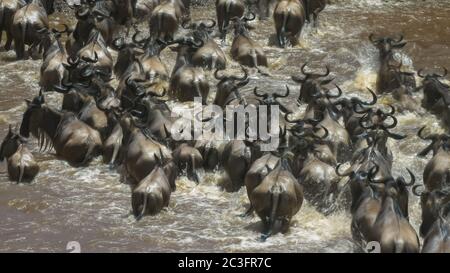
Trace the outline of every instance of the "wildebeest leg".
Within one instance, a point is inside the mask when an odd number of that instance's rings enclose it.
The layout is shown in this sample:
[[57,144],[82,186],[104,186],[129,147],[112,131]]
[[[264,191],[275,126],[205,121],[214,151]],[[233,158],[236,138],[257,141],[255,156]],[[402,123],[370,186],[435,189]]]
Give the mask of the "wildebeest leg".
[[250,205],[246,212],[242,214],[238,215],[243,218],[246,217],[247,217],[253,214],[254,209],[252,205],[250,203]]
[[190,167],[190,175],[191,177],[198,186],[200,180],[196,169],[195,163],[195,159],[193,155],[192,154],[190,158],[191,160],[191,164],[188,164],[188,167]]
[[313,25],[316,29],[318,26],[318,14],[317,13],[313,13],[313,21],[314,21]]
[[275,227],[276,221],[277,223],[276,214],[277,212],[280,199],[280,193],[278,192],[273,192],[271,193],[272,201],[272,206],[271,213],[269,218],[269,222],[267,226],[268,227],[268,231],[265,233],[261,235],[261,241],[263,241],[263,242],[273,234],[273,231]]
[[142,219],[142,218],[145,214],[147,207],[148,199],[148,195],[146,192],[144,195],[144,203],[142,207],[142,209],[139,215],[136,216],[136,221],[138,221]]
[[[12,40],[13,40],[12,35],[9,31],[6,32],[6,36],[7,38],[6,43],[4,47],[6,51],[7,51],[11,50]],[[0,37],[0,42],[1,40],[1,35]]]

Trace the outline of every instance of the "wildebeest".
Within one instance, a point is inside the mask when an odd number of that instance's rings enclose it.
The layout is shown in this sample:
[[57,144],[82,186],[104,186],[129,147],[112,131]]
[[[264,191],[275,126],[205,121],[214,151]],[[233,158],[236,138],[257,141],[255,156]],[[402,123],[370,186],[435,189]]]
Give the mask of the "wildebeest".
[[38,47],[42,38],[41,34],[43,30],[49,28],[48,14],[41,0],[33,0],[32,2],[19,9],[14,15],[11,30],[12,35],[14,39],[14,43],[17,59],[21,59],[25,58],[25,45],[29,45],[30,47],[28,51],[30,53]]
[[44,97],[41,91],[39,95],[32,100],[27,102],[28,106],[23,116],[22,122],[20,130],[20,134],[25,137],[29,137],[30,132],[40,140],[40,146],[45,145],[45,149],[48,144],[52,145],[55,149],[57,155],[66,160],[71,164],[77,166],[87,165],[93,158],[101,153],[102,143],[99,132],[93,129],[80,120],[72,112],[62,112],[54,109],[46,105]]
[[308,72],[306,69],[308,63],[304,63],[301,68],[301,71],[304,76],[303,78],[299,76],[292,76],[292,80],[297,83],[301,84],[300,94],[298,98],[298,102],[304,102],[309,103],[315,99],[321,93],[323,88],[334,80],[333,78],[327,78],[330,74],[330,70],[328,66],[326,66],[326,73],[322,74],[312,72]]
[[306,17],[305,10],[300,0],[279,0],[275,8],[273,16],[275,23],[276,32],[279,45],[284,48],[288,40],[291,44],[293,46],[297,45]]
[[160,212],[163,208],[168,206],[170,200],[171,190],[169,182],[167,177],[162,167],[157,165],[150,173],[150,174],[143,179],[133,190],[131,199],[132,205],[133,213],[137,220],[140,220],[143,216],[148,215],[154,215]]
[[31,182],[35,177],[39,171],[39,167],[32,154],[26,146],[26,139],[21,136],[13,131],[10,124],[8,133],[5,137],[1,145],[0,150],[0,161],[3,161],[6,157],[7,163],[7,167],[9,176],[12,181],[17,181],[17,183],[26,182]]
[[172,160],[172,155],[170,150],[160,143],[146,136],[142,133],[141,129],[135,126],[132,116],[128,114],[122,114],[120,122],[123,131],[122,152],[121,150],[124,165],[127,172],[127,174],[133,179],[128,181],[131,185],[136,185],[150,173],[155,167],[160,165],[165,166],[168,162]]
[[218,70],[215,71],[214,76],[219,82],[217,85],[217,89],[216,96],[214,100],[214,104],[219,106],[223,108],[232,100],[237,99],[240,95],[238,89],[248,84],[249,82],[248,71],[241,67],[245,75],[241,77],[220,75]]
[[101,33],[96,29],[92,29],[86,44],[83,48],[81,48],[77,54],[77,58],[81,59],[81,60],[92,63],[94,67],[100,69],[104,74],[104,80],[110,79],[113,69],[113,59],[110,53],[107,48],[107,45]]
[[[396,39],[389,37],[385,37],[376,39],[372,33],[369,38],[373,45],[377,47],[379,51],[379,59],[380,65],[378,73],[377,84],[377,92],[382,93],[388,93],[397,88],[399,84],[396,77],[398,70],[391,70],[392,63],[398,63],[394,56],[394,50],[403,48],[407,43],[403,41],[403,35]],[[415,84],[414,76],[402,73],[403,80],[406,85],[414,81]]]
[[286,159],[282,157],[273,169],[268,169],[268,174],[264,178],[261,183],[248,194],[250,198],[250,202],[256,213],[260,218],[263,223],[266,230],[260,239],[264,240],[276,232],[276,224],[281,221],[281,231],[285,232],[288,230],[290,222],[293,216],[295,216],[300,209],[303,203],[303,189],[289,170],[289,166]]
[[317,26],[319,13],[323,11],[325,9],[327,2],[326,0],[303,0],[306,12],[306,18],[308,22],[311,22],[311,16],[314,23],[314,26]]
[[450,208],[450,193],[449,188],[433,190],[434,191],[425,191],[421,193],[418,193],[417,189],[420,185],[414,187],[413,192],[420,197],[422,210],[422,223],[420,227],[420,233],[423,238],[424,236],[424,244],[422,250],[423,253],[449,253],[450,249],[450,224],[449,220]]
[[153,37],[167,41],[173,40],[175,32],[178,30],[179,25],[182,21],[182,20],[188,16],[186,8],[184,4],[181,0],[166,0],[162,2],[153,10],[150,21],[150,26],[151,34]]
[[192,56],[198,48],[203,47],[203,41],[189,38],[183,38],[185,39],[180,39],[170,42],[170,44],[178,43],[180,45],[171,49],[178,52],[177,59],[175,66],[173,69],[170,84],[170,90],[169,95],[174,98],[182,102],[193,101],[195,97],[201,97],[203,104],[206,104],[209,92],[209,83],[206,78],[206,76],[202,68],[193,66],[192,62]]
[[424,150],[419,153],[419,156],[426,156],[431,150],[433,153],[433,157],[427,164],[424,171],[423,176],[424,185],[426,186],[427,190],[431,191],[435,189],[439,189],[450,186],[450,136],[445,134],[432,134],[428,136],[424,136],[423,133],[426,127],[424,127],[419,130],[418,135],[422,140],[433,141]]
[[450,104],[450,87],[441,80],[446,76],[448,72],[445,67],[443,74],[432,73],[428,74],[424,74],[422,69],[418,71],[418,76],[424,79],[423,80],[421,87],[423,87],[424,96],[422,102],[422,107],[438,115],[438,116],[442,116],[447,123],[450,124],[450,118],[448,117]]
[[257,42],[250,38],[249,32],[245,23],[254,19],[256,15],[252,14],[253,16],[249,18],[245,17],[241,19],[239,18],[235,18],[234,23],[234,38],[232,43],[230,52],[234,60],[245,66],[260,68],[257,67],[262,66],[268,67],[268,63],[266,55],[263,48]]
[[58,85],[62,85],[62,81],[67,71],[63,65],[68,65],[67,61],[68,57],[67,53],[61,41],[61,33],[67,32],[68,29],[66,25],[65,31],[61,31],[53,30],[53,33],[49,33],[48,36],[51,40],[49,41],[50,45],[44,53],[43,58],[43,62],[41,66],[40,76],[40,80],[39,84],[44,91],[48,91],[52,90],[53,86]]
[[216,10],[218,27],[221,34],[223,40],[225,40],[226,35],[229,25],[231,19],[235,17],[241,18],[244,14],[245,10],[245,6],[242,0],[216,0]]
[[28,3],[24,0],[2,0],[0,3],[0,42],[1,44],[3,31],[7,32],[6,33],[7,39],[4,47],[6,50],[10,50],[13,39],[11,29],[15,12],[26,5]]
[[225,54],[222,50],[217,44],[211,36],[212,31],[216,23],[214,20],[210,20],[211,23],[208,26],[205,22],[195,23],[187,25],[183,25],[184,28],[193,29],[193,37],[198,40],[202,41],[204,45],[195,52],[192,57],[192,62],[195,66],[199,66],[204,68],[213,70],[217,68],[218,69],[225,69],[227,63]]

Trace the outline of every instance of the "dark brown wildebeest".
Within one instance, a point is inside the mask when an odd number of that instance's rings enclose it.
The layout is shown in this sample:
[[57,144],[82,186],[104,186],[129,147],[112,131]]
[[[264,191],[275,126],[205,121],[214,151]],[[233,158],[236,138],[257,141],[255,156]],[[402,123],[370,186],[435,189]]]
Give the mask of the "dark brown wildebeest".
[[53,30],[53,33],[48,33],[48,36],[50,39],[49,43],[50,45],[44,53],[44,57],[43,62],[41,66],[40,73],[40,80],[39,84],[44,91],[51,91],[55,85],[60,86],[62,85],[62,81],[67,71],[63,65],[68,65],[67,61],[68,57],[67,53],[60,39],[61,34],[67,32],[68,28],[69,27],[65,26],[65,30],[61,31]]
[[[155,166],[149,175],[144,178],[133,190],[131,199],[132,205],[133,213],[137,220],[139,220],[146,215],[154,215],[160,212],[163,208],[168,206],[170,201],[171,189],[168,179],[161,165]],[[157,157],[156,159],[160,163],[161,163]]]
[[314,23],[314,26],[317,27],[318,21],[318,17],[319,13],[323,11],[325,9],[327,2],[326,0],[301,0],[303,1],[306,12],[306,18],[308,22],[311,22],[311,16]]
[[249,83],[249,79],[247,70],[241,67],[244,73],[243,77],[239,78],[235,76],[230,76],[220,75],[218,70],[215,71],[214,76],[219,82],[217,85],[216,98],[215,96],[214,104],[219,106],[223,108],[230,102],[235,99],[239,99],[240,95],[238,89],[245,86]]
[[183,24],[183,28],[193,29],[193,36],[195,39],[203,41],[204,45],[195,52],[192,57],[192,62],[195,66],[199,66],[208,69],[212,70],[219,69],[223,70],[226,66],[226,58],[225,54],[215,41],[212,39],[211,34],[216,23],[213,19],[208,21],[212,22],[208,25],[202,21],[198,23],[194,23],[187,25]]
[[279,0],[275,8],[273,16],[275,24],[279,46],[285,48],[287,41],[290,41],[291,45],[294,46],[298,44],[298,40],[301,34],[302,29],[305,22],[306,16],[305,10],[302,4],[299,0]]
[[1,44],[3,31],[6,31],[7,40],[4,46],[5,50],[10,50],[13,39],[13,36],[11,30],[12,25],[15,12],[27,4],[25,0],[2,0],[0,3],[0,42]]
[[424,79],[423,80],[422,84],[424,95],[422,102],[422,106],[426,109],[431,111],[439,115],[443,113],[444,110],[447,110],[450,104],[450,87],[446,84],[441,81],[448,73],[447,69],[445,67],[443,74],[432,73],[434,74],[424,74],[422,69],[418,71],[418,76]]
[[417,189],[420,185],[414,187],[413,192],[420,197],[422,210],[422,223],[420,227],[420,233],[423,238],[424,236],[424,244],[422,250],[423,253],[449,253],[450,249],[450,206],[450,193],[449,188],[430,191],[425,191],[421,193],[418,193]]
[[[403,35],[396,39],[389,37],[385,37],[376,39],[372,33],[369,38],[373,45],[377,47],[379,51],[379,59],[380,65],[378,73],[377,84],[377,93],[388,93],[399,86],[399,84],[397,81],[397,76],[398,70],[392,70],[391,68],[393,63],[400,63],[395,59],[394,54],[395,54],[394,50],[403,48],[407,43],[403,41]],[[411,83],[415,83],[414,75],[407,73],[401,73],[402,82],[400,84],[400,86],[404,84],[407,86],[411,85]]]
[[26,182],[31,182],[39,172],[39,167],[34,158],[32,154],[26,146],[26,140],[21,136],[13,131],[10,124],[8,133],[5,137],[1,145],[0,150],[0,163],[6,158],[7,162],[7,167],[9,176],[12,181],[16,181],[17,183]]
[[289,170],[289,166],[286,159],[280,159],[274,169],[269,169],[269,173],[262,181],[249,195],[251,204],[255,211],[262,221],[267,231],[261,236],[261,240],[265,240],[276,231],[276,224],[281,221],[281,231],[285,233],[288,229],[292,218],[300,209],[303,203],[303,188]]
[[171,75],[169,95],[173,98],[175,98],[181,102],[193,101],[195,97],[202,97],[202,104],[206,104],[209,92],[209,83],[206,78],[203,68],[199,67],[196,67],[191,63],[192,57],[196,50],[203,46],[203,41],[187,38],[183,38],[170,42],[170,44],[178,43],[180,45],[175,48],[170,48],[174,51],[178,52],[176,63]]
[[151,16],[150,23],[151,36],[165,41],[169,41],[173,40],[175,32],[179,29],[178,28],[184,17],[188,16],[186,7],[181,0],[165,0],[158,5],[153,11]]
[[57,155],[66,160],[72,165],[79,166],[88,164],[95,156],[100,155],[102,147],[102,142],[99,132],[95,130],[80,120],[72,112],[60,112],[46,105],[44,97],[40,91],[39,96],[35,97],[30,103],[28,100],[28,106],[23,118],[20,130],[20,134],[25,137],[29,137],[30,130],[34,136],[40,140],[40,146],[45,145],[44,151],[49,144],[54,147]]
[[161,162],[163,167],[172,160],[172,153],[167,147],[148,137],[143,134],[140,128],[136,127],[134,124],[133,117],[128,114],[122,114],[120,122],[123,131],[122,152],[121,150],[124,165],[128,175],[133,179],[128,182],[132,185],[136,185],[148,175],[152,172],[155,167]]
[[450,136],[445,134],[432,134],[428,136],[424,136],[423,133],[426,127],[424,127],[419,130],[418,135],[423,140],[431,141],[433,142],[417,155],[424,157],[431,151],[433,152],[433,157],[427,164],[424,171],[423,176],[423,180],[427,190],[430,191],[437,189],[442,189],[450,186]]
[[32,51],[37,49],[35,48],[40,45],[42,51],[42,46],[40,42],[45,29],[49,29],[49,24],[47,12],[43,4],[40,0],[33,0],[32,2],[21,8],[14,14],[13,21],[11,27],[11,32],[14,39],[14,43],[17,59],[25,59],[25,46],[29,45],[30,47],[28,51],[31,55]]
[[244,14],[245,10],[245,6],[242,0],[216,0],[216,10],[218,26],[220,32],[223,40],[225,40],[227,31],[228,29],[230,20],[235,17],[241,18]]
[[263,66],[267,67],[268,63],[266,55],[263,48],[255,41],[250,38],[249,32],[245,23],[254,19],[256,15],[252,14],[253,16],[249,18],[245,17],[241,19],[239,18],[234,18],[234,38],[232,43],[230,52],[234,60],[235,60],[241,64],[250,67],[255,67],[259,69],[259,66]]

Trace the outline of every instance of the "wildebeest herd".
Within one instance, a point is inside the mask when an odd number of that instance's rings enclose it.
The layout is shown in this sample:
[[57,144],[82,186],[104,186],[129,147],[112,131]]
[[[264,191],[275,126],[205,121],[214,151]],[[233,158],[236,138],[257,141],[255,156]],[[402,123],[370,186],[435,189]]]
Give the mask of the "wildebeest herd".
[[[295,98],[289,87],[284,90],[260,90],[256,86],[252,92],[243,92],[252,70],[266,78],[269,64],[263,47],[251,38],[252,23],[257,15],[251,11],[255,5],[260,20],[266,20],[271,10],[271,1],[216,0],[217,19],[192,20],[190,14],[190,0],[91,0],[69,5],[78,22],[73,26],[64,25],[50,29],[48,16],[54,12],[54,0],[0,0],[0,31],[5,31],[7,38],[4,48],[9,51],[13,45],[18,60],[42,54],[39,94],[27,103],[19,132],[11,127],[1,146],[0,159],[6,159],[11,180],[30,183],[39,172],[39,166],[26,146],[30,134],[36,138],[42,151],[54,149],[58,157],[76,167],[87,166],[96,156],[103,156],[103,162],[126,173],[126,181],[131,187],[132,212],[137,220],[147,215],[155,215],[168,205],[178,177],[184,175],[197,183],[202,183],[198,173],[200,169],[211,171],[223,170],[229,180],[228,191],[236,191],[245,185],[251,206],[243,216],[258,214],[265,227],[261,241],[278,231],[287,232],[292,217],[300,211],[304,198],[325,215],[340,209],[349,209],[352,216],[351,230],[354,239],[363,249],[369,241],[380,242],[381,252],[450,252],[450,135],[426,133],[425,126],[416,133],[420,138],[431,143],[418,156],[434,153],[423,173],[423,185],[416,183],[416,176],[408,168],[409,178],[395,177],[392,172],[394,157],[387,144],[390,139],[399,142],[407,136],[393,132],[398,123],[395,112],[420,107],[411,94],[422,91],[424,95],[421,107],[441,118],[447,132],[450,125],[450,87],[443,82],[448,70],[443,68],[443,73],[418,71],[417,75],[424,80],[416,87],[415,72],[403,72],[403,64],[395,54],[407,44],[402,37],[377,37],[374,33],[368,38],[378,49],[380,63],[375,91],[368,89],[370,100],[346,96],[338,85],[334,85],[327,65],[323,73],[312,71],[306,63],[299,67],[300,75],[292,75],[292,80],[301,87],[295,104],[306,107],[305,111],[291,111],[278,98]],[[205,138],[200,140],[179,141],[172,138],[174,124],[185,117],[175,116],[170,102],[188,103],[200,96],[203,105],[212,103],[223,108],[230,105],[277,105],[281,110],[278,148],[270,153],[261,150],[262,141]],[[325,0],[278,0],[272,10],[278,47],[294,46],[298,43],[303,26],[308,23],[317,25],[319,13],[327,6]],[[420,234],[424,239],[422,248],[416,231],[409,222],[409,191],[420,196],[422,211]],[[231,31],[233,35],[229,56],[242,67],[242,75],[227,74],[227,55],[215,38],[225,41]],[[44,92],[57,92],[63,94],[62,106],[59,110],[46,103]],[[159,55],[168,48],[178,54],[171,74]],[[379,95],[391,93],[396,100],[395,106],[378,104]],[[217,79],[217,91],[211,102],[209,72]],[[148,34],[138,29],[137,23],[148,22]],[[126,37],[120,37],[120,26],[126,30]]]

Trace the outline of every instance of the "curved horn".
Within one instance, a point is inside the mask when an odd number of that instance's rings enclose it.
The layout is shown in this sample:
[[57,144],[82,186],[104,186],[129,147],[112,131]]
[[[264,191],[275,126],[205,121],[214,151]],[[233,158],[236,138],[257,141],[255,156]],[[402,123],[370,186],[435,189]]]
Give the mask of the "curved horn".
[[412,189],[413,194],[420,197],[421,195],[422,197],[423,192],[419,193],[418,190],[420,187],[424,187],[421,185],[415,185]]
[[448,73],[448,71],[446,67],[442,67],[444,72],[442,75],[438,75],[438,77],[442,78],[446,76]]
[[398,122],[397,118],[391,115],[387,115],[387,116],[392,118],[393,122],[391,125],[387,125],[383,124],[382,126],[387,129],[392,129],[396,127],[398,123]]
[[419,77],[424,78],[426,77],[426,74],[422,74],[422,73],[424,70],[425,69],[420,69],[417,73]]
[[136,31],[134,35],[133,34],[132,39],[133,43],[137,44],[141,44],[145,42],[147,40],[144,38],[140,40],[137,39],[139,38],[137,38],[140,33],[141,33],[140,31]]
[[255,87],[253,91],[254,95],[258,97],[263,97],[265,100],[268,96],[268,94],[259,94],[257,91],[257,87]]
[[404,182],[404,185],[407,186],[413,186],[415,184],[416,180],[415,176],[414,175],[411,170],[407,168],[407,170],[411,178],[411,181],[408,183]]
[[190,23],[190,19],[185,19],[187,20],[183,20],[183,22],[181,24],[182,28],[185,29],[192,29],[193,25],[194,24]]
[[230,78],[230,79],[238,81],[246,81],[248,78],[248,73],[246,69],[242,66],[241,67],[242,71],[244,72],[244,76],[240,78],[239,78],[235,76],[228,77]]
[[276,93],[273,95],[275,99],[276,98],[285,98],[289,96],[290,92],[289,86],[287,84],[286,87],[286,93],[283,95],[281,95]]
[[399,39],[395,40],[396,39],[392,39],[394,43],[399,43],[403,41],[404,37],[401,33],[399,36]]
[[212,19],[207,19],[212,23],[208,26],[209,25],[205,25],[205,27],[210,29],[215,27],[216,25],[216,21]]
[[374,39],[374,35],[375,36],[372,32],[369,36],[369,40],[375,45],[377,45],[380,41],[380,39]]
[[365,102],[361,101],[360,100],[361,104],[366,105],[374,105],[376,104],[378,99],[377,96],[373,90],[369,88],[366,89],[371,93],[372,97],[372,101],[370,102]]
[[254,12],[250,12],[249,15],[252,17],[246,17],[246,16],[242,19],[247,22],[249,21],[253,21],[256,17],[256,14]]
[[85,10],[81,12],[80,10],[76,11],[76,17],[81,18],[83,18],[87,16],[90,11],[87,7]]
[[308,72],[307,73],[306,68],[308,64],[308,62],[306,62],[306,63],[302,65],[301,70],[302,73],[307,76],[310,75],[312,74]]
[[329,67],[330,66],[326,65],[326,70],[325,74],[319,75],[322,77],[327,77],[330,73],[331,72]]
[[395,114],[396,110],[394,106],[393,105],[389,105],[390,109],[391,108],[390,112],[386,113],[385,114],[389,116],[391,116]]
[[396,140],[401,140],[406,138],[408,136],[406,135],[402,135],[389,132],[386,128],[382,127],[383,130],[387,133],[388,137],[389,137]]
[[330,95],[328,90],[328,93],[327,91],[326,97],[330,99],[333,98],[339,98],[343,93],[342,89],[337,85],[335,84],[336,87],[338,91],[338,94],[336,95]]
[[325,127],[321,125],[320,127],[323,129],[324,129],[325,133],[322,137],[318,137],[323,140],[327,138],[329,135],[329,130]]
[[287,112],[284,117],[285,117],[285,120],[290,123],[303,123],[303,120],[301,118],[293,120],[289,118],[289,115],[293,113],[291,113]]
[[221,75],[220,77],[219,72],[219,71],[223,71],[221,70],[219,70],[218,67],[214,73],[214,75],[216,79],[221,81],[222,80],[226,78],[225,75]]
[[435,141],[436,137],[435,135],[431,135],[426,137],[426,136],[423,135],[423,131],[425,130],[426,126],[423,127],[418,131],[417,136],[423,140],[434,141]]
[[349,176],[353,173],[353,171],[351,167],[347,169],[344,173],[340,173],[339,168],[340,170],[340,168],[343,164],[341,163],[336,166],[335,171],[337,175],[342,177]]

